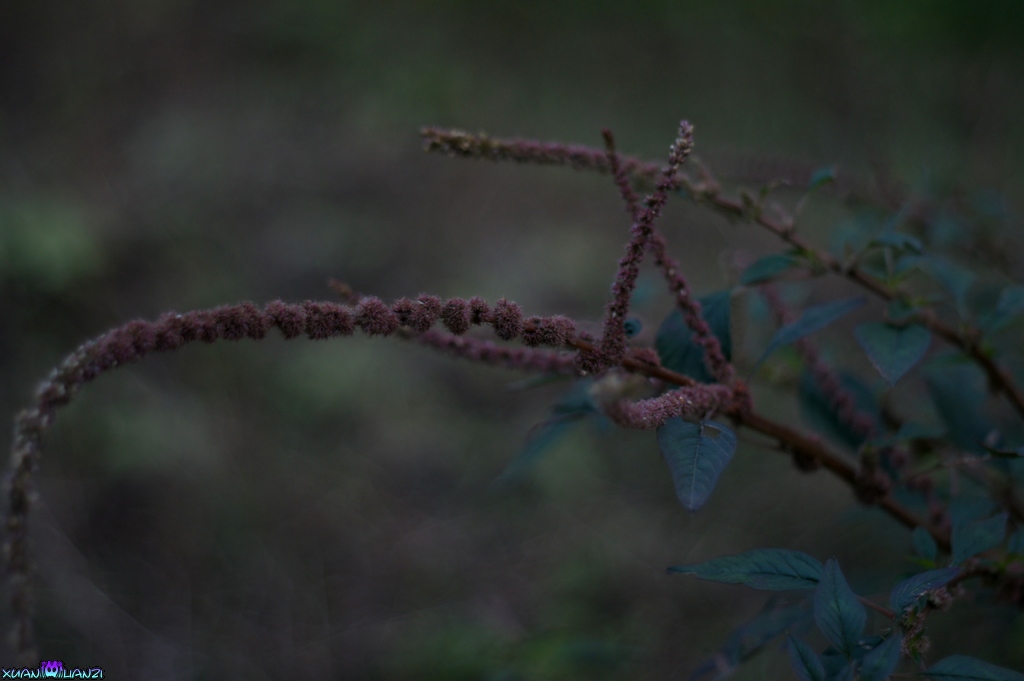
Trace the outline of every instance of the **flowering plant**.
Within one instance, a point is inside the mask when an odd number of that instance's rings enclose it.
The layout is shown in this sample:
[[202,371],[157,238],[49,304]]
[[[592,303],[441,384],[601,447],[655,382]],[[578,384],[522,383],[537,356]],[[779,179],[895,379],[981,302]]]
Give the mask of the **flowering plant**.
[[[821,561],[800,551],[764,547],[696,564],[672,566],[670,572],[765,590],[801,592],[805,598],[772,604],[730,638],[714,658],[694,672],[697,678],[721,678],[783,635],[795,674],[801,679],[882,681],[903,667],[931,679],[1024,679],[1021,674],[960,654],[929,661],[928,618],[979,583],[992,586],[1011,603],[1024,607],[1024,509],[1015,490],[1024,472],[1024,399],[1013,367],[1020,350],[1005,339],[1024,312],[1024,286],[1008,281],[991,301],[972,308],[970,273],[946,259],[927,238],[936,207],[907,200],[881,228],[854,234],[836,254],[815,247],[796,230],[803,198],[790,213],[770,198],[775,185],[730,197],[705,166],[683,172],[693,147],[693,127],[683,121],[664,167],[620,155],[608,130],[603,149],[511,140],[429,128],[422,133],[428,151],[471,158],[569,167],[612,175],[632,224],[598,337],[567,316],[529,316],[511,300],[447,299],[425,294],[388,303],[332,281],[341,301],[245,303],[133,321],[80,346],[38,388],[34,404],[17,416],[8,491],[6,554],[17,653],[26,660],[36,659],[27,527],[43,433],[84,384],[120,366],[197,341],[263,339],[274,327],[286,338],[326,339],[361,332],[371,336],[398,336],[464,358],[542,374],[575,377],[580,398],[560,405],[561,417],[602,414],[623,428],[654,430],[682,506],[695,512],[707,501],[737,448],[737,433],[746,429],[766,437],[802,471],[825,470],[850,486],[860,503],[876,506],[907,528],[920,571],[894,583],[886,603],[853,592],[836,559]],[[786,251],[744,265],[738,284],[757,295],[778,328],[744,379],[733,354],[731,288],[697,299],[656,224],[671,196],[681,196],[734,219],[766,228],[786,245]],[[867,303],[864,296],[845,298],[792,310],[778,281],[827,274],[844,278],[886,305],[882,320],[859,323],[854,336],[882,378],[893,385],[915,370],[923,374],[942,427],[936,432],[879,400],[860,379],[823,359],[811,336]],[[760,368],[786,346],[804,369],[797,391],[813,428],[805,429],[771,419],[759,410],[750,383],[774,379]],[[649,252],[677,307],[659,327],[653,349],[632,343],[638,324],[629,314],[641,264]],[[838,180],[833,168],[806,178],[804,195]],[[804,640],[814,624],[828,645],[821,653]],[[475,326],[490,326],[503,345],[468,334]],[[939,296],[921,290],[922,280],[942,283],[949,293]],[[882,617],[882,625],[868,631],[868,608]],[[949,352],[926,359],[936,338]]]

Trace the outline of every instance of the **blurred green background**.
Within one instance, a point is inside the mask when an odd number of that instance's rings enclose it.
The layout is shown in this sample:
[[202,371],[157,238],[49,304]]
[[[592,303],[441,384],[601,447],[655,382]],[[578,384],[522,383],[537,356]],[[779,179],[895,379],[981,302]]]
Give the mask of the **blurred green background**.
[[[697,152],[726,179],[754,182],[832,163],[857,176],[997,191],[1013,215],[1024,185],[1024,4],[1015,1],[797,2],[351,2],[319,0],[114,0],[102,3],[4,0],[0,12],[0,410],[10,416],[29,402],[34,384],[80,342],[133,318],[239,301],[330,299],[329,276],[388,300],[405,295],[510,297],[531,313],[599,319],[629,225],[609,178],[552,169],[453,160],[421,153],[417,130],[432,125],[600,145],[600,128],[612,127],[623,151],[660,160],[682,116],[695,123]],[[858,589],[882,593],[908,564],[908,534],[879,513],[857,507],[849,491],[827,475],[801,476],[784,458],[745,442],[706,509],[691,515],[678,504],[652,433],[576,428],[513,490],[492,484],[566,386],[509,391],[516,374],[447,358],[399,340],[283,341],[275,334],[263,343],[189,347],[118,371],[88,386],[47,437],[32,530],[39,575],[39,636],[46,659],[104,667],[110,678],[581,679],[685,678],[717,649],[733,627],[762,608],[765,594],[665,575],[665,567],[756,547],[781,546],[838,558]],[[765,235],[675,200],[661,224],[698,293],[723,288],[730,253],[762,254],[778,247]],[[935,649],[1024,666],[1024,619],[997,606],[960,604],[934,621]],[[738,679],[787,678],[783,656],[771,651],[735,674]],[[649,335],[670,307],[656,295],[640,310]]]

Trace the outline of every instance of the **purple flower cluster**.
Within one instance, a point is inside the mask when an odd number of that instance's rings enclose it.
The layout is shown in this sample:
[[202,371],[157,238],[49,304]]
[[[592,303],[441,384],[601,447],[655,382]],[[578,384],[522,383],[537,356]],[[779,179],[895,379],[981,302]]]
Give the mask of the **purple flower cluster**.
[[[518,304],[500,299],[492,310],[481,298],[440,300],[437,296],[421,295],[416,300],[402,299],[389,306],[377,297],[361,297],[354,307],[331,302],[308,301],[296,305],[274,300],[262,308],[250,302],[181,314],[167,313],[154,322],[134,320],[78,347],[37,389],[35,406],[17,415],[12,456],[15,467],[8,480],[9,502],[6,544],[7,564],[12,586],[12,612],[15,622],[16,648],[29,651],[33,640],[26,521],[33,494],[29,480],[38,463],[42,433],[51,425],[59,408],[67,404],[82,385],[119,366],[139,360],[150,352],[169,352],[195,341],[210,343],[219,340],[263,339],[274,326],[288,339],[304,335],[313,340],[352,335],[357,327],[370,336],[386,336],[402,331],[430,346],[444,349],[456,355],[513,368],[565,374],[576,372],[572,354],[534,349],[538,346],[565,348],[575,340],[575,322],[563,316],[525,318]],[[473,325],[490,324],[503,341],[521,337],[528,348],[506,348],[476,339],[459,337]],[[452,334],[429,330],[439,320]]]
[[577,373],[573,354],[527,348],[500,346],[492,342],[431,330],[417,336],[416,341],[422,344],[439,349],[457,357],[503,366],[510,369],[525,370],[554,374],[573,375]]
[[662,176],[654,193],[647,198],[631,229],[631,238],[619,263],[617,276],[612,288],[612,299],[607,305],[599,356],[583,357],[585,368],[595,371],[618,363],[624,355],[627,347],[624,324],[629,308],[630,298],[635,287],[641,263],[655,223],[667,201],[668,195],[674,184],[676,173],[692,150],[692,127],[686,120],[680,124],[679,136],[670,149],[669,162],[662,172]]
[[[657,229],[652,226],[648,243],[651,249],[655,263],[663,273],[688,326],[691,330],[696,341],[705,351],[705,360],[712,375],[719,383],[730,384],[735,380],[735,370],[725,357],[720,343],[703,318],[700,303],[694,299],[677,263],[668,253],[665,239]],[[609,129],[603,130],[611,172],[629,213],[634,221],[638,222],[642,216],[637,197],[630,183],[630,171],[622,162],[615,149],[614,137]]]
[[[420,133],[425,143],[425,151],[444,153],[453,156],[499,161],[512,161],[537,165],[567,165],[579,170],[584,169],[610,173],[611,169],[605,154],[589,147],[523,140],[504,140],[491,138],[483,134],[472,134],[457,130],[446,130],[434,128],[423,128]],[[624,159],[624,165],[630,173],[656,178],[660,170],[656,164],[646,163],[634,158]]]
[[[795,342],[794,346],[800,355],[817,386],[840,422],[865,439],[870,438],[874,433],[876,426],[874,419],[859,408],[853,395],[844,387],[836,374],[820,357],[818,350],[809,339],[803,338]],[[793,322],[792,316],[779,296],[774,286],[768,284],[761,286],[761,291],[779,326]]]
[[619,400],[606,405],[605,410],[606,415],[619,425],[635,429],[651,429],[659,427],[669,419],[679,416],[689,416],[697,418],[703,418],[710,413],[718,411],[733,401],[733,391],[729,386],[715,385],[700,385],[673,390],[653,398],[635,401]]

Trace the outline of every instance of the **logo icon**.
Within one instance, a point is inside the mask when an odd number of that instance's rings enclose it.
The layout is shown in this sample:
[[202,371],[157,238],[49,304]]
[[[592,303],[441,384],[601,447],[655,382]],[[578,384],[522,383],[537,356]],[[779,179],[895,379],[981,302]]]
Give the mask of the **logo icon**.
[[42,661],[40,669],[44,678],[55,678],[61,676],[61,672],[65,669],[61,661]]

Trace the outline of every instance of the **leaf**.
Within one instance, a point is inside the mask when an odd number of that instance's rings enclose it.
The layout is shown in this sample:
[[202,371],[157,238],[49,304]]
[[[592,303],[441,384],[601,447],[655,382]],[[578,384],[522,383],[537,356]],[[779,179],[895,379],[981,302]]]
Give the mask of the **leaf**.
[[892,231],[885,231],[875,236],[870,243],[871,246],[884,247],[889,247],[901,251],[910,251],[919,254],[923,252],[923,246],[919,239],[911,235],[905,233]]
[[760,283],[774,279],[792,268],[799,262],[798,258],[788,254],[773,254],[761,258],[748,267],[743,273],[740,280],[740,284],[748,286]]
[[931,332],[919,325],[911,325],[900,328],[881,322],[869,322],[858,325],[853,332],[858,342],[865,351],[874,366],[892,386],[925,356],[931,342]]
[[586,417],[600,413],[590,393],[592,379],[582,379],[574,383],[573,387],[553,405],[550,417],[532,428],[523,449],[508,463],[495,482],[499,485],[515,483],[523,479],[550,449],[571,427],[574,423]]
[[941,660],[925,671],[922,675],[934,680],[951,681],[1024,681],[1024,674],[994,665],[972,657],[961,655],[954,655]]
[[958,448],[977,453],[983,453],[983,442],[990,429],[983,417],[981,408],[988,399],[984,389],[985,378],[983,372],[960,355],[947,355],[928,363],[925,375],[929,393],[940,417],[947,427],[949,438]]
[[1008,544],[1008,552],[1017,555],[1024,555],[1024,527],[1018,527],[1016,531],[1011,535]]
[[931,533],[922,527],[917,527],[912,533],[911,537],[914,550],[919,556],[933,561],[937,558],[938,552],[938,547],[936,542]]
[[694,423],[676,417],[667,421],[656,430],[660,450],[670,469],[678,499],[688,509],[693,511],[703,506],[711,494],[720,475],[730,461],[736,448],[736,435],[729,427],[714,421],[704,421]]
[[[663,322],[656,333],[655,348],[664,367],[706,383],[713,382],[714,378],[708,370],[704,358],[704,349],[693,340],[693,333],[686,324],[680,311],[676,308]],[[710,294],[699,299],[702,309],[702,316],[720,342],[726,359],[731,359],[731,289]]]
[[855,681],[856,677],[855,672],[855,668],[853,663],[849,663],[837,674],[829,681]]
[[669,572],[692,574],[702,579],[724,583],[745,585],[751,588],[770,591],[813,588],[819,583],[823,567],[818,560],[800,551],[781,549],[756,549],[739,554],[717,558],[699,564],[671,566]]
[[836,182],[837,167],[835,165],[820,168],[813,172],[808,182],[808,190],[811,191],[817,190],[827,184]]
[[830,681],[835,681],[850,669],[851,665],[846,655],[834,647],[831,647],[822,652],[820,658],[826,673],[826,678]]
[[865,301],[865,297],[853,297],[812,306],[806,309],[799,319],[782,327],[778,330],[765,351],[752,370],[753,375],[769,355],[779,348],[821,330],[862,305]]
[[992,516],[998,509],[998,505],[990,498],[970,498],[960,497],[955,499],[950,503],[949,512],[952,527],[956,527]]
[[947,567],[917,574],[900,583],[893,588],[890,595],[890,606],[897,615],[915,604],[922,595],[945,585],[960,573],[960,567]]
[[788,640],[788,654],[793,669],[801,681],[826,681],[825,671],[820,659],[811,647],[799,639],[790,636]]
[[819,628],[830,642],[844,652],[848,658],[852,655],[866,624],[867,614],[865,609],[849,586],[841,571],[837,561],[833,558],[826,562],[821,577],[814,594],[814,618]]
[[[841,418],[832,404],[823,394],[819,385],[809,370],[805,370],[801,376],[799,387],[799,400],[801,415],[811,427],[847,445],[857,449],[864,441],[864,434],[850,427],[846,420]],[[877,427],[880,409],[871,389],[852,374],[840,372],[838,378],[843,389],[852,396],[859,411],[874,418]]]
[[895,670],[900,660],[902,639],[897,629],[888,638],[865,655],[861,664],[859,672],[859,681],[883,681]]
[[966,298],[975,278],[973,273],[940,256],[930,256],[925,259],[925,265],[930,273],[951,295],[961,316],[966,313]]
[[735,629],[717,653],[694,671],[690,678],[692,680],[707,678],[709,674],[714,678],[726,678],[741,664],[748,661],[760,652],[781,633],[807,619],[810,615],[807,605],[803,603],[787,606],[780,606],[772,598],[764,607],[760,613],[748,622]]
[[1024,286],[1017,284],[1013,284],[1003,289],[998,297],[994,311],[986,318],[982,325],[986,332],[991,333],[997,331],[1013,322],[1015,318],[1024,313]]
[[1000,544],[1005,536],[1008,513],[1003,513],[993,517],[954,526],[952,534],[952,564],[958,564],[976,555],[992,548]]

